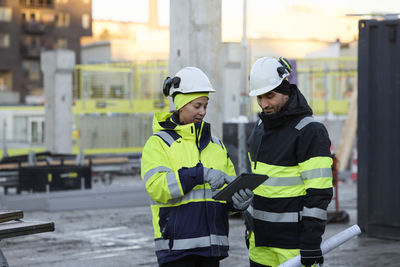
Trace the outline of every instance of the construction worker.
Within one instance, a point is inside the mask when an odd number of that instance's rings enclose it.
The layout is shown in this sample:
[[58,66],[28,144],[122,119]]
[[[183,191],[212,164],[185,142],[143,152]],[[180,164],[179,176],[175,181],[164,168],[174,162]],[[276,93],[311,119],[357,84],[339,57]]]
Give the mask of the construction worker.
[[141,173],[147,191],[151,198],[151,203],[156,253],[159,265],[164,267],[175,266],[219,266],[219,261],[228,256],[228,210],[246,210],[252,199],[253,193],[247,189],[235,193],[232,198],[233,203],[213,200],[211,196],[219,190],[223,185],[232,181],[236,175],[233,165],[222,142],[211,134],[210,124],[203,121],[206,111],[210,93],[215,92],[208,78],[200,69],[193,67],[185,67],[176,73],[175,77],[165,79],[163,89],[164,95],[172,97],[177,111],[171,112],[160,112],[155,114],[153,122],[153,134],[146,143],[143,150],[141,164]]
[[332,198],[332,160],[330,150],[330,142],[327,130],[324,125],[312,117],[312,110],[295,84],[290,84],[287,79],[291,71],[291,66],[285,58],[276,58],[264,57],[257,60],[252,67],[250,74],[250,96],[256,96],[258,104],[263,111],[259,114],[260,119],[256,124],[248,140],[249,156],[252,172],[269,175],[269,179],[254,190],[254,200],[246,212],[246,218],[250,218],[248,223],[250,230],[248,236],[250,266],[277,266],[299,254],[301,255],[301,262],[305,267],[323,263],[323,258],[320,247],[321,239],[325,229],[327,214],[326,210]]

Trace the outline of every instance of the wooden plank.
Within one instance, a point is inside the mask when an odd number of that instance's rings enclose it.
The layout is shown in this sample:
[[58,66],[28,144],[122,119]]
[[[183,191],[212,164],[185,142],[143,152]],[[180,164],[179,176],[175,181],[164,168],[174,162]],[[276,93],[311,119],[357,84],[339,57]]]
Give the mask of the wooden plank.
[[352,97],[349,112],[343,128],[341,138],[340,137],[337,153],[337,158],[339,162],[339,171],[344,171],[348,166],[351,152],[354,141],[356,135],[357,127],[357,88],[355,88]]
[[3,170],[3,169],[10,170],[10,169],[15,170],[13,169],[17,170],[18,168],[18,164],[16,163],[1,163],[0,165],[0,169]]
[[23,218],[23,211],[19,210],[8,210],[6,211],[0,211],[0,223],[6,222],[9,221],[21,219]]
[[[92,165],[97,165],[118,164],[123,164],[128,163],[130,162],[128,157],[111,157],[109,158],[93,158],[91,159],[92,163]],[[57,159],[53,160],[48,163],[45,161],[37,161],[35,165],[33,166],[47,166],[45,165],[57,166],[61,165],[61,160]],[[18,170],[18,164],[14,163],[6,163],[4,164],[0,164],[0,170],[3,169],[13,169]],[[76,165],[76,163],[75,159],[67,159],[69,160],[64,160],[64,165]],[[22,162],[21,165],[23,167],[29,167],[33,165],[30,165],[26,162]],[[89,161],[90,160],[86,159],[84,161],[84,165],[88,166],[89,165]]]
[[17,220],[19,221],[14,221],[3,223],[0,224],[0,239],[10,238],[13,237],[27,235],[35,234],[39,233],[48,232],[54,231],[55,227],[54,226],[54,222],[37,222],[39,221],[33,222],[25,221]]
[[118,158],[97,158],[92,159],[92,163],[93,165],[110,164],[121,164],[128,163],[129,161],[129,159],[125,157],[120,157]]

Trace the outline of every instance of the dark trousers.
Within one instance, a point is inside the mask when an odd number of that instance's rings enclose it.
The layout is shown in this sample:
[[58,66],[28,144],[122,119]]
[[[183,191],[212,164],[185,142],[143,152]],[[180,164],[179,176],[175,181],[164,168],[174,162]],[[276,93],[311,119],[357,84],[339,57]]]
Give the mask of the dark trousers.
[[190,255],[176,261],[166,263],[161,265],[161,267],[219,267],[219,263],[220,259],[216,258],[201,257],[201,256],[194,255]]
[[262,265],[255,262],[251,260],[250,261],[250,267],[272,267],[268,265]]

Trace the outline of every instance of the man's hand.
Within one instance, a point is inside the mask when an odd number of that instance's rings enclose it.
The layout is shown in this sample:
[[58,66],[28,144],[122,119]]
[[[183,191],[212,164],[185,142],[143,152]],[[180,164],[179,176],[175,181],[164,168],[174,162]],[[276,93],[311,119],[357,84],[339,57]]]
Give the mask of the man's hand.
[[323,264],[324,260],[321,249],[300,249],[301,261],[302,265],[306,266],[307,267],[311,266],[315,264]]
[[232,199],[233,203],[233,207],[238,210],[242,211],[247,209],[253,199],[254,194],[253,193],[250,189],[246,188],[247,189],[241,189],[233,194]]

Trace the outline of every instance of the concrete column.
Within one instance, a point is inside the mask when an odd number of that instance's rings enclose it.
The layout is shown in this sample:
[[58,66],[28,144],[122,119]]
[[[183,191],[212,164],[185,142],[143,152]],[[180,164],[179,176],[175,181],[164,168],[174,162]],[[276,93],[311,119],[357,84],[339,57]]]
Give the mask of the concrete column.
[[149,0],[149,19],[148,24],[149,22],[149,28],[153,30],[158,28],[158,0]]
[[169,62],[170,74],[173,75],[180,69],[187,66],[194,66],[203,70],[209,78],[217,92],[211,95],[207,113],[205,120],[212,124],[213,134],[222,139],[223,103],[224,93],[222,89],[221,75],[222,67],[220,58],[221,42],[221,0],[170,0],[170,57]]
[[45,107],[45,149],[53,153],[72,153],[72,102],[73,80],[73,71],[75,64],[75,53],[70,50],[54,50],[41,53],[41,67],[44,77]]

